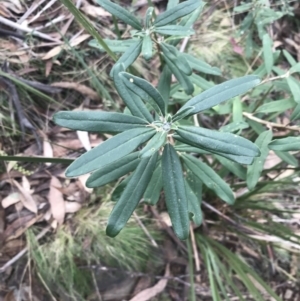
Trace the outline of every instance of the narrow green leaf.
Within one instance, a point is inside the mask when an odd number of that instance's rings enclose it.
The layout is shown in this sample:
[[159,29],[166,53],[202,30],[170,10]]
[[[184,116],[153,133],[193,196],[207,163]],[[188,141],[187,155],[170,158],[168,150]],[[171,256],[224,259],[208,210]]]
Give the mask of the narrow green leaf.
[[220,154],[224,153],[227,154],[242,156],[254,157],[259,155],[259,150],[257,146],[250,141],[242,137],[229,133],[223,133],[216,131],[198,127],[192,126],[179,126],[176,133],[186,140],[190,142],[191,145],[199,147],[206,150],[211,151],[217,152]]
[[159,89],[158,90],[162,96],[165,102],[165,107],[169,106],[168,105],[170,93],[171,83],[172,74],[168,66],[166,64],[163,68],[163,70],[160,77],[157,89]]
[[180,113],[176,113],[172,118],[172,121],[173,123],[179,120],[184,118],[190,114],[190,112],[194,110],[194,107],[186,107],[186,109],[181,111]]
[[182,110],[186,107],[194,105],[195,109],[191,115],[215,106],[220,103],[236,96],[242,94],[246,92],[260,83],[260,79],[256,76],[250,75],[239,78],[230,80],[223,83],[215,86],[194,97],[187,102],[180,110]]
[[115,65],[113,77],[115,86],[119,94],[132,114],[133,115],[141,118],[146,120],[151,123],[154,120],[152,116],[141,99],[140,97],[139,97],[134,93],[129,90],[128,89],[124,84],[122,80],[119,76],[120,72],[124,71],[124,69],[122,65],[118,64],[119,65]]
[[[194,192],[192,188],[190,186],[188,181],[184,179],[186,193],[188,201],[188,211],[190,214],[190,219],[194,222],[196,226],[200,226],[202,224],[203,216],[202,218],[201,203],[201,199],[199,200],[197,196]],[[202,186],[197,188],[201,191],[202,190]]]
[[193,73],[190,77],[191,82],[202,89],[203,90],[207,90],[213,87],[214,85],[215,84],[210,81],[207,81],[206,79],[201,76],[200,76],[197,74]]
[[159,111],[157,113],[161,115],[165,116],[166,111],[166,107],[165,102],[163,98],[157,89],[144,79],[137,77],[125,72],[123,72],[119,74],[119,75],[123,81],[126,86],[133,92],[137,94],[143,99],[146,101],[151,100],[155,103],[155,108],[159,107]]
[[166,10],[169,10],[174,7],[178,5],[179,1],[180,0],[169,0],[167,6]]
[[162,165],[163,185],[164,189],[167,208],[170,216],[175,233],[179,239],[184,240],[188,238],[189,232],[188,204],[185,190],[184,181],[181,164],[178,156],[175,150],[171,144],[167,144],[164,149],[162,157]]
[[113,77],[114,69],[115,71],[115,66],[117,66],[117,64],[123,64],[124,68],[125,69],[126,69],[133,64],[140,54],[142,50],[142,43],[143,43],[142,39],[139,39],[128,48],[119,59],[115,64],[113,68],[111,69],[110,76]]
[[86,18],[74,4],[71,0],[61,0],[61,2],[65,5],[75,18],[77,22],[79,22],[90,35],[94,37],[97,41],[105,50],[112,59],[116,61],[116,57],[115,55],[108,46],[99,34],[95,28]]
[[253,190],[257,183],[261,174],[266,159],[269,152],[269,150],[268,145],[272,139],[272,133],[271,129],[261,133],[256,140],[255,143],[259,148],[261,153],[259,157],[254,159],[253,165],[249,166],[248,165],[247,176],[247,185],[249,189],[249,190]]
[[93,132],[110,132],[112,133],[121,132],[139,127],[144,127],[149,123],[145,120],[138,117],[128,115],[120,113],[99,111],[61,111],[53,115],[53,120],[57,125],[75,130],[79,130]]
[[298,167],[298,162],[297,158],[294,157],[294,156],[287,152],[275,151],[274,151],[277,156],[285,162],[295,167]]
[[289,63],[292,67],[297,64],[297,61],[292,57],[294,56],[291,56],[289,52],[285,50],[283,50],[283,53],[285,57]]
[[300,118],[300,103],[298,103],[294,109],[292,113],[290,118],[292,122],[293,121],[294,121]]
[[216,156],[216,157],[221,164],[228,170],[238,177],[243,180],[246,180],[246,168],[237,163],[231,161],[221,156],[217,155]]
[[106,165],[102,168],[97,170],[88,178],[86,182],[86,186],[90,188],[100,187],[118,179],[123,176],[132,171],[136,168],[140,161],[139,156],[139,152],[134,152],[120,159],[115,161],[110,164]]
[[191,81],[187,75],[183,73],[182,72],[174,63],[174,62],[169,59],[165,54],[164,56],[164,60],[165,58],[166,63],[171,71],[175,76],[178,81],[181,85],[186,93],[187,94],[189,95],[193,93],[194,91],[194,87]]
[[160,193],[163,187],[162,178],[162,170],[161,163],[159,163],[156,168],[153,174],[145,192],[143,198],[144,202],[145,202],[151,205],[155,205],[158,201],[160,196]]
[[269,102],[264,104],[257,108],[258,109],[254,112],[257,113],[269,113],[278,112],[278,114],[292,108],[296,105],[293,99],[289,98],[287,99],[285,99],[274,101]]
[[111,198],[111,201],[116,202],[120,199],[125,189],[131,178],[133,174],[131,174],[125,178],[113,191]]
[[213,67],[205,62],[201,59],[200,58],[196,58],[190,54],[184,53],[184,57],[187,59],[188,63],[192,69],[193,69],[206,74],[217,75],[221,75],[221,71],[219,68],[215,67]]
[[243,106],[240,96],[239,98],[238,96],[233,99],[232,108],[232,118],[233,122],[244,122],[243,113]]
[[241,130],[245,129],[249,127],[248,123],[247,123],[243,121],[236,121],[238,122],[233,122],[221,127],[219,130],[221,132],[237,132]]
[[300,103],[300,86],[299,82],[294,78],[295,77],[289,76],[286,80],[293,96],[295,102]]
[[145,28],[148,29],[152,26],[152,21],[154,9],[154,7],[148,7],[148,8],[145,15]]
[[137,168],[133,174],[130,180],[126,186],[121,197],[113,209],[109,218],[106,230],[106,234],[111,237],[115,237],[123,228],[126,224],[142,197],[148,185],[157,162],[158,152],[151,157],[145,158],[141,160]]
[[164,145],[165,145],[167,136],[167,132],[157,132],[149,141],[145,147],[140,151],[140,157],[143,158],[151,156],[156,152]]
[[273,53],[272,46],[273,42],[269,34],[264,34],[262,42],[263,44],[263,55],[266,68],[266,69],[269,75],[271,72],[274,64],[273,57]]
[[127,24],[138,30],[142,30],[142,26],[136,17],[126,10],[120,6],[108,0],[96,0],[96,2],[106,10],[116,17],[118,18]]
[[178,25],[167,25],[165,26],[156,27],[154,28],[154,32],[155,32],[162,35],[169,35],[173,36],[177,35],[182,36],[189,36],[195,34],[195,32],[193,29]]
[[115,161],[125,156],[130,153],[134,150],[141,144],[145,142],[151,138],[155,134],[155,130],[150,128],[136,128],[124,132],[112,137],[86,153],[82,155],[78,158],[70,165],[66,171],[66,177],[74,177],[91,172]]
[[[137,43],[140,39],[115,40],[107,39],[102,39],[111,50],[113,52],[118,53],[122,53],[126,51],[133,45]],[[89,40],[88,44],[91,48],[92,47],[99,49],[102,52],[106,52],[106,51],[103,46],[98,43],[97,40],[94,39],[90,41]]]
[[291,74],[296,72],[300,73],[300,62],[297,63],[291,67],[289,71],[290,73]]
[[300,137],[288,137],[286,138],[276,139],[269,143],[269,149],[276,151],[299,151],[300,149]]
[[150,36],[151,35],[146,35],[143,37],[142,48],[142,54],[145,60],[150,60],[152,58],[153,54],[152,50],[153,46],[152,44],[152,40]]
[[233,193],[231,189],[227,183],[223,181],[223,179],[211,168],[193,156],[184,154],[182,157],[187,168],[197,176],[208,188],[212,190],[224,201],[229,204],[233,204],[235,200]]
[[178,19],[193,12],[195,10],[200,6],[202,1],[200,0],[189,0],[181,3],[172,8],[169,9],[157,17],[154,23],[155,26],[163,26],[169,24]]

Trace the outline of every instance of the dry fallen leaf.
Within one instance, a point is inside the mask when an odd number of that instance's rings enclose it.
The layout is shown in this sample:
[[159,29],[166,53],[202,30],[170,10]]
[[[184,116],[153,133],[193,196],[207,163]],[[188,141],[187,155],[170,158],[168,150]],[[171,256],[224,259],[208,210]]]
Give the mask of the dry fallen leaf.
[[[44,140],[43,143],[43,153],[44,157],[52,158],[53,156],[53,150],[51,144],[50,145],[49,141]],[[44,164],[47,166],[49,166],[52,164],[49,162]]]
[[5,197],[2,201],[2,207],[5,208],[6,208],[21,201],[21,196],[19,192],[14,192]]
[[78,131],[80,130],[76,131],[78,137],[84,147],[87,151],[91,150],[90,140],[89,137],[89,133],[85,131]]
[[74,213],[78,211],[79,209],[80,211],[81,206],[82,205],[76,202],[71,202],[65,201],[65,212],[68,213]]
[[13,180],[12,181],[14,184],[18,189],[23,197],[21,199],[22,202],[25,207],[29,210],[34,213],[37,213],[37,205],[31,194],[18,183],[17,181]]
[[104,17],[111,16],[111,14],[106,11],[102,8],[98,6],[91,5],[86,2],[85,3],[81,8],[82,11],[87,15],[89,15],[93,17]]
[[83,34],[73,39],[71,39],[70,44],[71,47],[73,47],[77,46],[87,39],[91,37],[90,36],[89,34]]
[[79,181],[80,181],[81,185],[85,191],[89,193],[90,194],[92,193],[93,189],[94,188],[90,188],[86,187],[86,185],[85,184],[87,180],[90,175],[91,174],[84,174],[86,175],[82,175],[78,177]]
[[[167,285],[168,279],[161,279],[157,284],[152,287],[149,288],[142,291],[130,300],[131,301],[145,301],[150,300],[163,291]],[[169,264],[167,264],[164,277],[168,277],[170,275],[169,266]]]
[[51,210],[53,217],[58,223],[59,225],[63,224],[64,219],[65,215],[65,207],[63,195],[60,189],[62,187],[60,182],[57,178],[52,176],[50,183],[50,188],[48,196],[49,202],[50,202]]

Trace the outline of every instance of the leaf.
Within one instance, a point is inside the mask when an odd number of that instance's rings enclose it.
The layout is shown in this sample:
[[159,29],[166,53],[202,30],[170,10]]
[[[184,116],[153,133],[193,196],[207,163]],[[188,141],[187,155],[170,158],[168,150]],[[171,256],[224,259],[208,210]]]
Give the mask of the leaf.
[[262,132],[258,137],[255,142],[258,147],[259,147],[261,154],[259,157],[254,159],[254,163],[250,166],[248,166],[247,175],[247,180],[246,180],[249,190],[253,190],[257,183],[263,169],[264,163],[266,159],[269,152],[268,144],[269,144],[272,138],[272,133],[271,129],[266,131]]
[[[200,182],[198,178],[194,176],[195,175],[188,171],[188,178],[184,181],[185,183],[185,188],[188,201],[188,211],[191,215],[190,219],[194,222],[196,226],[200,226],[202,222],[203,218],[202,216],[201,205],[202,182]],[[197,185],[198,195],[196,194],[190,185],[191,180],[192,181],[197,181],[198,187]],[[187,180],[190,178],[190,181]],[[200,194],[200,199],[199,197]]]
[[298,103],[294,109],[290,117],[291,121],[294,121],[300,118],[300,103]]
[[191,115],[215,106],[220,103],[236,96],[242,94],[246,92],[260,83],[260,79],[256,76],[252,75],[248,75],[240,78],[230,80],[223,83],[215,86],[194,97],[187,102],[179,111],[184,109],[189,106],[194,106],[195,110],[191,114]]
[[[119,40],[103,39],[103,40],[111,50],[112,51],[116,53],[122,53],[127,51],[132,45],[136,45],[138,41],[142,41],[139,39],[135,39]],[[98,49],[103,52],[107,52],[106,51],[97,41],[98,40],[92,40],[87,44],[90,46]]]
[[186,93],[187,94],[189,95],[193,93],[194,91],[194,87],[191,81],[188,76],[179,69],[173,61],[169,59],[167,55],[164,55],[164,60],[165,58],[166,63],[171,71],[175,76],[178,81],[181,85]]
[[[295,65],[297,64],[297,62],[289,52],[285,50],[283,50],[283,53],[285,57],[289,63],[292,67]],[[292,68],[288,71],[292,72],[291,71]]]
[[173,36],[177,35],[182,36],[187,36],[195,34],[195,31],[192,29],[188,27],[177,25],[165,25],[167,26],[154,27],[154,32],[155,32],[162,35],[168,35]]
[[184,240],[188,238],[189,232],[189,228],[188,205],[187,198],[185,189],[184,182],[183,174],[181,164],[178,156],[175,150],[171,144],[167,144],[164,149],[162,157],[162,168],[163,184],[165,196],[166,205],[171,219],[173,228],[176,235],[179,239]]
[[125,178],[114,190],[112,194],[111,200],[114,202],[117,202],[120,198],[121,197],[123,192],[125,189],[132,176],[132,174],[131,174]]
[[13,179],[10,179],[20,192],[21,194],[21,201],[23,204],[25,208],[34,213],[37,214],[38,210],[36,202],[33,198],[29,191],[28,191],[21,186],[18,182]]
[[140,152],[140,157],[143,158],[151,156],[156,152],[163,146],[165,145],[167,136],[167,132],[157,132],[149,141],[146,145]]
[[229,160],[221,156],[217,155],[216,156],[217,160],[228,170],[232,173],[238,177],[243,180],[246,180],[246,169],[238,163],[232,162]]
[[133,64],[140,54],[142,50],[142,46],[143,42],[142,39],[139,39],[128,48],[118,60],[113,67],[110,72],[110,76],[113,77],[113,74],[115,70],[115,66],[118,64],[123,64],[124,68],[125,69],[126,69]]
[[51,179],[50,184],[50,188],[49,192],[48,197],[50,204],[51,211],[53,218],[57,221],[59,225],[62,225],[64,221],[65,213],[65,204],[63,196],[63,194],[61,191],[62,186],[60,182],[56,177],[52,176]]
[[119,94],[132,114],[133,115],[141,118],[147,120],[150,124],[153,120],[153,118],[149,111],[143,102],[140,97],[128,90],[128,89],[124,84],[121,78],[119,75],[120,72],[124,71],[124,69],[121,64],[120,66],[119,64],[114,66],[115,70],[113,75],[114,81],[115,86]]
[[159,163],[156,168],[153,174],[145,192],[143,198],[144,202],[145,202],[151,205],[155,205],[158,201],[160,196],[160,193],[163,187],[162,178],[162,170],[161,163]]
[[255,113],[270,113],[277,112],[278,114],[283,112],[294,107],[295,107],[295,103],[293,99],[289,98],[290,99],[285,99],[274,101],[269,102],[262,105],[256,109]]
[[296,72],[300,73],[300,62],[297,63],[291,67],[289,71],[290,73],[291,74]]
[[273,55],[272,46],[273,42],[269,34],[264,34],[262,41],[263,45],[263,55],[266,68],[266,69],[269,75],[271,73],[274,63],[273,59]]
[[179,135],[191,144],[191,145],[199,147],[206,150],[216,152],[222,155],[222,153],[233,155],[243,156],[254,157],[259,155],[259,150],[257,146],[250,141],[242,137],[229,133],[223,133],[216,131],[193,126],[179,126],[176,132]]
[[107,0],[96,0],[96,2],[106,10],[116,17],[118,18],[127,24],[138,30],[142,30],[142,26],[136,17],[126,10],[120,6]]
[[224,201],[229,204],[233,204],[235,200],[233,193],[231,189],[227,183],[223,181],[221,177],[211,168],[193,156],[184,154],[182,157],[187,168],[199,178],[206,186],[212,190]]
[[85,131],[77,131],[77,136],[82,145],[85,149],[87,151],[91,150],[91,146],[89,137],[89,133]]
[[185,53],[183,54],[186,59],[187,59],[188,63],[192,69],[193,69],[206,74],[217,75],[221,75],[221,71],[219,68],[210,66],[210,65],[205,62],[201,59],[200,58],[196,58],[189,54]]
[[296,157],[292,155],[287,152],[275,151],[275,154],[281,159],[285,162],[289,164],[290,165],[297,167],[298,167],[298,162],[297,158],[294,158]]
[[145,142],[151,138],[155,133],[155,129],[143,128],[138,128],[136,129],[132,129],[119,134],[107,140],[96,147],[90,151],[82,155],[78,158],[67,168],[66,173],[66,177],[74,177],[91,172],[115,161],[125,156],[130,153],[134,150],[141,144]]
[[200,0],[189,0],[181,3],[172,8],[169,9],[157,17],[153,25],[156,26],[163,26],[169,24],[178,19],[193,12],[195,10],[200,6],[202,1]]
[[155,153],[152,157],[145,158],[141,160],[137,168],[133,174],[124,191],[121,197],[118,201],[114,207],[109,218],[108,223],[106,230],[106,234],[111,237],[115,237],[123,228],[126,224],[135,209],[142,197],[148,185],[157,162],[158,154],[159,153]]
[[93,172],[86,182],[86,186],[90,188],[100,187],[118,179],[123,176],[132,171],[136,168],[140,161],[139,156],[139,152],[134,152],[120,159],[115,161],[110,164],[104,166],[104,167]]
[[300,103],[300,85],[298,81],[294,78],[291,76],[290,76],[286,78],[287,82],[293,96],[295,102]]
[[241,130],[245,129],[249,127],[248,123],[247,123],[243,121],[236,121],[238,122],[233,122],[221,127],[219,130],[221,132],[237,132]]
[[172,74],[168,66],[166,65],[164,65],[159,81],[157,88],[158,92],[159,91],[163,98],[165,102],[165,106],[167,107],[168,105],[170,92],[171,84],[171,80]]
[[145,60],[150,60],[152,58],[153,54],[152,50],[153,46],[152,44],[152,40],[150,36],[151,35],[146,35],[143,37],[142,48],[142,54]]
[[99,111],[61,111],[53,115],[53,120],[57,125],[75,130],[79,130],[91,132],[103,132],[116,133],[121,132],[139,127],[144,127],[149,123],[145,120],[138,117],[128,115],[120,113]]
[[178,112],[172,117],[172,121],[173,123],[184,118],[190,114],[190,112],[194,110],[194,107],[190,106],[192,107],[186,107],[186,109],[181,111],[181,112],[178,113]]
[[154,7],[148,7],[148,8],[145,15],[145,28],[148,29],[151,27],[152,23],[153,14],[154,10]]
[[165,102],[163,98],[157,89],[148,82],[145,80],[138,77],[125,72],[121,72],[119,75],[123,81],[124,84],[133,92],[137,94],[143,99],[146,101],[152,100],[152,104],[154,101],[154,106],[157,111],[157,106],[159,109],[158,113],[161,115],[165,116],[166,111],[166,107]]
[[269,143],[269,149],[276,151],[299,151],[300,149],[300,137],[288,137],[286,138],[276,139]]

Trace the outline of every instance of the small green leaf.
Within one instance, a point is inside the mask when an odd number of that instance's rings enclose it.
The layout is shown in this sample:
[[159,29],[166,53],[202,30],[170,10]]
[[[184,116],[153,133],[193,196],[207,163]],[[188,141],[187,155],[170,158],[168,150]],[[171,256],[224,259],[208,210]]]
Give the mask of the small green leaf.
[[222,155],[223,153],[232,155],[254,157],[259,155],[259,150],[257,146],[250,141],[242,137],[229,133],[223,133],[216,131],[193,126],[179,126],[176,133],[186,140],[192,145],[210,151],[217,152]]
[[291,56],[289,52],[285,50],[283,50],[283,53],[285,57],[289,63],[292,67],[297,64],[297,61],[292,57],[294,56]]
[[172,118],[172,122],[175,122],[179,120],[184,118],[190,114],[190,112],[194,110],[194,107],[186,107],[186,109],[181,111],[180,113],[176,113]]
[[165,58],[166,63],[171,71],[175,76],[178,81],[181,85],[186,93],[187,94],[189,95],[193,93],[194,91],[194,87],[191,81],[188,76],[179,69],[178,68],[174,62],[175,61],[170,60],[167,55],[164,55],[164,60]]
[[223,83],[215,86],[194,97],[187,102],[179,111],[184,109],[186,107],[194,105],[195,109],[191,115],[207,109],[213,107],[222,102],[244,93],[256,86],[260,83],[260,79],[256,76],[250,75],[239,78],[230,80]]
[[228,170],[238,177],[243,180],[246,180],[246,168],[237,163],[231,161],[221,156],[217,155],[216,156],[217,160]]
[[162,96],[165,102],[165,107],[169,106],[168,105],[170,93],[171,82],[172,74],[168,66],[166,64],[163,68],[163,70],[160,77],[157,89],[159,89],[158,90]]
[[273,57],[273,53],[272,46],[273,42],[269,34],[265,34],[262,41],[263,43],[263,55],[266,68],[266,69],[269,75],[271,72],[274,64]]
[[290,165],[297,167],[298,167],[298,161],[296,157],[287,152],[275,151],[274,151],[277,156],[285,162],[289,164]]
[[292,113],[290,118],[292,122],[293,121],[294,121],[300,118],[300,103],[298,103],[294,109]]
[[143,158],[151,156],[156,152],[166,143],[167,133],[168,132],[157,132],[149,141],[145,147],[140,151],[140,157]]
[[146,12],[145,17],[145,28],[148,29],[152,26],[152,21],[154,9],[154,7],[149,7]]
[[115,71],[115,66],[117,66],[117,64],[123,64],[124,69],[126,69],[133,64],[140,54],[142,50],[142,43],[143,43],[142,39],[139,39],[128,48],[119,59],[115,64],[113,68],[111,69],[110,76],[113,77],[114,69]]
[[[190,214],[190,219],[194,222],[196,226],[200,226],[203,220],[201,208],[201,197],[200,200],[196,194],[195,194],[193,190],[190,186],[188,181],[186,180],[184,180],[185,184],[185,188],[188,201],[188,211]],[[201,194],[202,189],[202,185],[197,187],[198,190]],[[202,184],[202,182],[198,181],[198,182]]]
[[138,117],[127,115],[121,113],[98,111],[61,111],[53,115],[53,120],[57,125],[75,130],[78,130],[92,132],[109,132],[114,133],[121,132],[138,127],[144,127],[149,123],[145,120]]
[[148,186],[144,194],[143,198],[144,202],[145,202],[151,205],[155,205],[158,201],[160,196],[160,193],[163,187],[162,178],[162,170],[161,163],[159,163],[156,168],[152,176]]
[[181,164],[178,156],[175,150],[171,144],[167,144],[164,149],[162,157],[162,165],[163,185],[164,189],[167,208],[170,216],[175,233],[179,239],[184,240],[188,238],[189,232],[188,204],[185,190],[184,181]]
[[114,75],[113,73],[114,83],[116,88],[119,94],[132,114],[133,115],[141,118],[146,120],[150,123],[154,121],[154,120],[151,114],[143,102],[140,97],[139,97],[134,93],[129,90],[128,89],[124,84],[122,80],[119,76],[120,72],[124,71],[123,65],[119,64],[114,66]]
[[106,230],[106,234],[111,237],[115,237],[123,228],[126,224],[135,209],[140,201],[148,185],[157,162],[158,152],[151,157],[145,158],[141,160],[137,168],[131,177],[123,192],[121,197],[116,204],[113,209],[109,218]]
[[245,129],[249,127],[248,123],[247,123],[243,121],[236,121],[238,122],[233,122],[221,127],[219,130],[221,132],[237,132],[241,130]]
[[291,74],[296,72],[300,73],[300,62],[297,63],[291,67],[289,71],[290,73]]
[[276,139],[269,143],[269,149],[276,151],[299,151],[300,149],[300,137],[288,137],[286,138]]
[[148,82],[145,80],[125,72],[123,72],[119,74],[119,75],[126,86],[128,88],[133,92],[138,95],[143,99],[146,101],[151,101],[151,104],[155,103],[154,104],[154,109],[159,112],[156,112],[159,114],[165,116],[166,111],[166,107],[165,102],[159,91]]
[[233,204],[235,200],[233,193],[231,189],[227,183],[223,181],[223,179],[211,168],[202,162],[198,159],[190,155],[185,155],[185,153],[182,157],[187,168],[197,176],[206,186],[212,190],[224,201],[229,204]]
[[96,0],[96,2],[106,10],[116,17],[118,18],[127,24],[138,30],[142,30],[142,26],[136,17],[126,10],[120,6],[108,0]]
[[125,189],[133,174],[131,174],[125,178],[113,191],[112,195],[111,196],[111,201],[116,202],[120,199]]
[[142,54],[145,60],[150,60],[152,58],[153,54],[152,50],[153,46],[152,44],[152,40],[150,36],[151,35],[146,35],[143,37],[142,48]]
[[257,108],[258,109],[254,112],[257,113],[270,113],[277,112],[278,114],[283,112],[294,107],[295,107],[295,103],[293,99],[289,98],[287,99],[285,99],[274,101],[269,102],[264,104]]
[[154,32],[155,32],[162,35],[169,35],[173,36],[177,35],[182,36],[187,36],[195,34],[194,30],[191,29],[184,26],[176,25],[168,25],[164,26],[156,27],[154,28]]
[[253,190],[257,183],[261,174],[266,159],[269,152],[268,144],[269,144],[272,138],[272,133],[271,129],[266,131],[262,132],[258,137],[255,142],[258,147],[259,147],[261,154],[259,157],[254,159],[254,163],[250,166],[248,166],[247,175],[247,185],[249,189],[249,190]]
[[189,0],[181,3],[159,15],[156,19],[154,23],[155,26],[163,26],[169,24],[178,19],[193,12],[195,10],[200,6],[202,1],[200,0]]
[[97,170],[88,178],[86,182],[86,186],[90,188],[100,187],[118,179],[119,178],[134,170],[140,162],[139,156],[139,152],[134,152],[120,159],[115,161],[110,164],[106,165],[102,168]]
[[196,58],[190,54],[184,53],[184,57],[187,59],[188,63],[191,67],[193,69],[206,74],[217,75],[221,75],[221,71],[219,68],[210,66],[210,65],[205,62],[201,59],[200,58]]
[[70,165],[66,171],[66,177],[74,177],[91,172],[115,161],[125,156],[130,153],[134,150],[141,144],[145,142],[151,138],[155,134],[155,130],[150,128],[137,128],[135,129],[131,129],[112,137],[86,153],[82,155],[78,158]]
[[299,82],[294,78],[295,77],[289,76],[286,80],[293,96],[295,102],[300,103],[300,86]]
[[[137,43],[141,39],[133,39],[121,40],[117,40],[103,39],[103,40],[111,50],[112,51],[116,53],[122,53],[124,52],[133,45]],[[89,41],[88,45],[95,48],[99,49],[102,52],[106,52],[106,51],[103,47],[103,46],[98,43],[97,40],[93,39],[94,40]]]

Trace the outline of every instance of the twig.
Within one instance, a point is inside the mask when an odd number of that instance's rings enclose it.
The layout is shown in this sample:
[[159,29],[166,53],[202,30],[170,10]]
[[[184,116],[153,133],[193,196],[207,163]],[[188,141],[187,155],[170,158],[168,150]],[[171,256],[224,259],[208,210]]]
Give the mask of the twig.
[[24,35],[18,33],[13,31],[2,29],[0,29],[0,35],[11,36],[21,39],[24,39],[25,38]]
[[35,16],[27,23],[31,23],[33,22],[40,17],[42,13],[52,6],[57,0],[53,0],[49,1]]
[[263,120],[258,118],[254,116],[250,113],[244,112],[243,115],[247,118],[257,122],[261,124],[263,124],[269,127],[270,128],[274,127],[277,128],[281,128],[294,131],[300,131],[300,127],[294,126],[283,125],[281,124],[276,123]]
[[29,33],[34,36],[50,41],[56,42],[60,42],[59,40],[48,35],[35,30],[29,27],[20,25],[20,24],[13,22],[1,16],[0,17],[0,23],[1,23],[15,29],[21,30],[21,31]]
[[96,279],[94,271],[92,271],[91,275],[92,273],[93,282],[96,292],[97,298],[98,296],[98,301],[102,301],[102,299],[99,289]]
[[201,283],[201,278],[200,274],[198,274],[200,271],[200,263],[199,254],[197,248],[195,239],[194,230],[191,224],[190,227],[191,239],[193,251],[194,255],[196,271],[198,275],[196,275],[196,281],[199,283]]
[[142,222],[138,216],[134,211],[133,214],[133,215],[136,221],[137,221],[139,225],[142,229],[151,242],[154,247],[158,248],[158,246],[156,242],[147,229]]
[[[5,272],[5,270],[17,261],[24,255],[27,253],[28,249],[28,247],[26,247],[22,250],[5,264],[0,268],[0,274],[4,272]],[[36,237],[37,241],[46,235],[51,228],[51,226],[49,226],[41,231]]]
[[46,1],[47,0],[42,0],[38,3],[33,3],[32,5],[24,14],[17,22],[18,24],[22,24],[24,20],[25,21],[38,7]]
[[265,84],[265,83],[277,80],[286,78],[290,76],[290,72],[289,71],[285,73],[285,74],[277,76],[270,78],[268,78],[264,80],[260,83],[260,85]]

